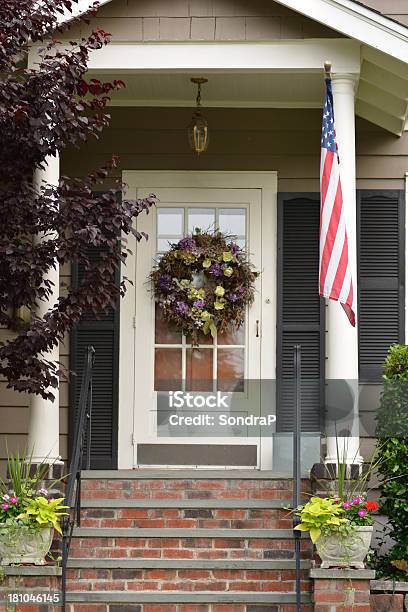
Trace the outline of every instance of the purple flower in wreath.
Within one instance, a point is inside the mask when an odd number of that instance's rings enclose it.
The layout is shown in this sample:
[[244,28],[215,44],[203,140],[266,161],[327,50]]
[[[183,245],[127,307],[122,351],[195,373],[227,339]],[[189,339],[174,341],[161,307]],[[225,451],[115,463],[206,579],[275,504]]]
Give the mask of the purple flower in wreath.
[[240,248],[236,243],[232,243],[231,247],[231,251],[234,256],[236,256],[240,250]]
[[200,300],[196,300],[193,304],[194,307],[199,308],[203,308],[205,305],[205,301],[202,299],[198,299]]
[[183,301],[177,301],[175,307],[175,313],[182,316],[187,314],[189,310],[188,305]]
[[235,293],[234,293],[229,296],[229,300],[234,303],[240,300],[240,296]]
[[245,294],[245,289],[242,287],[238,287],[236,291],[229,297],[230,301],[235,302],[236,302],[242,299],[244,292]]
[[196,247],[196,245],[194,239],[190,236],[188,236],[180,240],[178,244],[179,248],[188,251],[193,251]]
[[223,275],[223,271],[221,266],[217,263],[216,263],[212,265],[209,271],[212,276],[218,277]]
[[168,274],[164,274],[159,277],[158,284],[160,288],[161,289],[165,291],[169,291],[173,288],[173,283],[171,278]]

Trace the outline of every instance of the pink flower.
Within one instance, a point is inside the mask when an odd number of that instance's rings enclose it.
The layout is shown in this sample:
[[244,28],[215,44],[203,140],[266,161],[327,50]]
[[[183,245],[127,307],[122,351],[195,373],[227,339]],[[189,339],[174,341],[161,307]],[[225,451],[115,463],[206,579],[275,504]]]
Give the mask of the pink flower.
[[6,494],[1,498],[7,501],[9,500],[9,495]]
[[5,503],[3,503],[2,506],[3,510],[8,510],[9,508],[9,504]]
[[18,499],[16,498],[18,497],[12,496],[9,501],[10,501],[11,504],[13,504],[17,503]]
[[358,516],[361,518],[364,518],[366,514],[366,511],[364,509],[360,509],[358,512]]
[[362,503],[362,499],[359,497],[355,497],[354,499],[353,497],[352,504],[354,505],[358,505]]
[[343,508],[345,509],[349,509],[351,506],[352,505],[348,502],[344,502],[342,505]]
[[48,490],[45,488],[40,488],[38,492],[38,494],[46,496],[48,496]]

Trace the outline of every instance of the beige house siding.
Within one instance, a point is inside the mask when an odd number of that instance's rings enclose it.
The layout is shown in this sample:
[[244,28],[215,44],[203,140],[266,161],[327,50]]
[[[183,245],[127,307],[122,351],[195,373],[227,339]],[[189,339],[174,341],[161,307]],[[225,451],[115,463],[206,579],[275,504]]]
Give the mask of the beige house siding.
[[233,40],[237,41],[246,40],[322,38],[341,37],[339,33],[278,4],[267,0],[115,0],[101,8],[89,26],[84,24],[68,33],[70,37],[76,34],[84,35],[96,25],[112,34],[112,40],[140,41]]
[[[67,153],[63,158],[63,171],[68,174],[84,174],[108,159],[113,152],[120,156],[120,164],[115,173],[118,177],[123,169],[156,170],[277,170],[280,191],[319,191],[319,169],[321,109],[235,109],[209,108],[205,110],[210,132],[210,145],[205,155],[198,157],[192,154],[187,141],[186,127],[191,119],[192,108],[136,108],[114,107],[109,110],[112,116],[111,125],[104,133],[99,141],[92,141],[83,146],[79,152]],[[408,133],[399,138],[366,121],[357,118],[357,175],[359,188],[404,189],[404,174],[408,169]]]
[[404,25],[408,25],[408,4],[407,0],[363,0],[362,3],[368,7],[373,9],[399,22]]
[[[0,477],[4,477],[6,464],[7,452],[13,453],[18,450],[21,452],[26,448],[29,416],[29,396],[24,393],[20,393],[7,388],[4,379],[0,383]],[[60,422],[60,453],[63,459],[67,459],[68,424],[69,384],[65,379],[60,385],[60,400],[59,404]],[[65,367],[69,368],[69,337],[60,346],[60,359]],[[70,266],[65,266],[60,271],[60,278],[61,284],[70,282]],[[13,337],[9,331],[0,328],[0,343]],[[61,294],[66,289],[61,285]],[[58,410],[57,403],[54,408]]]

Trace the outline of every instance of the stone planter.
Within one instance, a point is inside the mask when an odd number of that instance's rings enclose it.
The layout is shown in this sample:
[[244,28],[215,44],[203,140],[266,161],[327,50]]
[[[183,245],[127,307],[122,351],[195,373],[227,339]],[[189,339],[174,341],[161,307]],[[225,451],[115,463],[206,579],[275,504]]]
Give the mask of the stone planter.
[[22,528],[21,531],[14,528],[10,532],[10,528],[0,523],[0,553],[1,565],[22,564],[27,564],[44,565],[46,562],[45,558],[51,547],[54,529],[48,526],[41,529],[32,529]]
[[370,548],[373,526],[363,526],[357,527],[347,536],[334,533],[327,536],[322,535],[316,542],[316,549],[322,561],[321,568],[340,567],[346,567],[360,569],[364,569],[365,566],[364,561]]

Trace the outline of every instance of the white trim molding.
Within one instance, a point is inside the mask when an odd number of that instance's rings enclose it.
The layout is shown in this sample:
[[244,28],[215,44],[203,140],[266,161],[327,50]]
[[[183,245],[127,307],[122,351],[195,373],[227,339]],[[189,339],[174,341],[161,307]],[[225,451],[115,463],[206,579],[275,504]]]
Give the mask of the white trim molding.
[[208,74],[215,72],[249,71],[254,72],[322,72],[324,61],[329,58],[335,72],[360,74],[360,44],[356,41],[344,39],[303,39],[305,40],[237,43],[233,42],[205,43],[185,42],[163,43],[112,43],[92,53],[88,65],[89,71],[122,73],[129,72],[148,71],[152,72],[161,71],[167,72],[204,71]]

